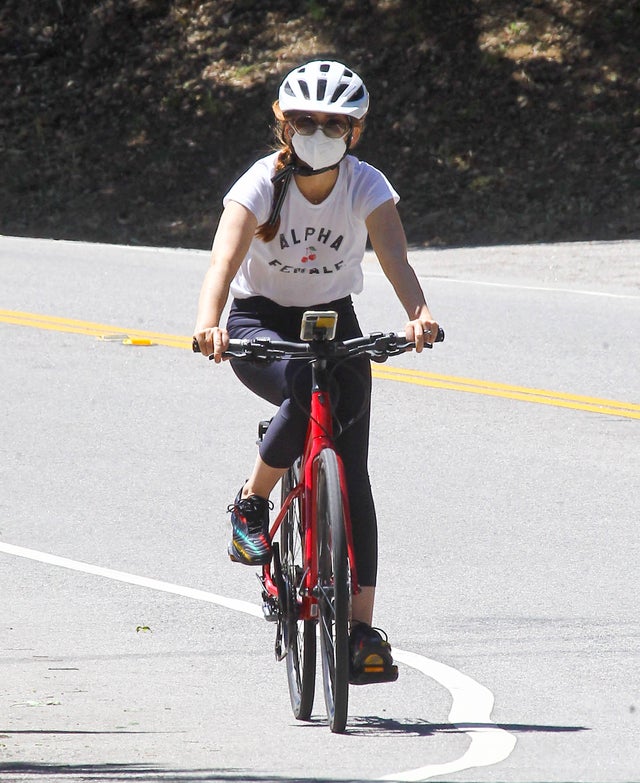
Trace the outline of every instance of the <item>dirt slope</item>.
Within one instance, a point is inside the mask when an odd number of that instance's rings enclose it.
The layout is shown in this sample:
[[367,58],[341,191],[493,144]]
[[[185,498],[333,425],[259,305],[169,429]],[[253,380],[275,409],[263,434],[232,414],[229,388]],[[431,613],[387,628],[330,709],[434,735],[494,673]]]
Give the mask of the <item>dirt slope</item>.
[[402,196],[401,207],[409,239],[414,244],[449,245],[589,239],[622,239],[640,236],[640,3],[636,0],[535,0],[526,3],[503,0],[220,0],[205,2],[186,0],[5,0],[0,11],[0,152],[1,158],[0,233],[169,246],[209,247],[223,192],[235,176],[270,146],[270,105],[283,74],[302,61],[323,56],[344,60],[361,73],[372,93],[372,109],[359,155],[385,171]]

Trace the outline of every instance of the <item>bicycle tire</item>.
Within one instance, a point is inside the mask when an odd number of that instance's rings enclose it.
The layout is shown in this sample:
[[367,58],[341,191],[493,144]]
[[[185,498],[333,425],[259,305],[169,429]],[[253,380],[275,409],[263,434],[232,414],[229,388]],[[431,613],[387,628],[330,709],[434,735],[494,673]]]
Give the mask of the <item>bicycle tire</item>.
[[[287,675],[291,706],[296,719],[305,721],[310,719],[314,700],[316,663],[316,623],[313,619],[299,620],[297,608],[299,586],[304,570],[304,541],[300,496],[294,500],[281,524],[281,546],[282,570],[287,598],[287,606],[283,609],[282,618],[286,649]],[[299,459],[285,474],[281,482],[281,503],[285,500],[292,488],[299,482]]]
[[318,595],[320,639],[325,705],[330,728],[333,733],[342,733],[346,727],[349,692],[349,648],[348,637],[351,596],[351,590],[343,505],[337,458],[333,449],[323,449],[318,458],[316,492],[316,499],[318,534]]

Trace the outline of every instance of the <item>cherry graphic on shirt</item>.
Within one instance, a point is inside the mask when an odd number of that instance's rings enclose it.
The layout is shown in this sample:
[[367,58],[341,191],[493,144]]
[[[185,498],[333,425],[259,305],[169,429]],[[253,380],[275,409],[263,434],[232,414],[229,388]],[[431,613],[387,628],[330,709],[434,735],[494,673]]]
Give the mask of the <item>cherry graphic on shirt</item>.
[[314,261],[317,257],[316,252],[316,248],[312,246],[306,247],[306,254],[301,259],[301,263],[306,263],[309,261]]

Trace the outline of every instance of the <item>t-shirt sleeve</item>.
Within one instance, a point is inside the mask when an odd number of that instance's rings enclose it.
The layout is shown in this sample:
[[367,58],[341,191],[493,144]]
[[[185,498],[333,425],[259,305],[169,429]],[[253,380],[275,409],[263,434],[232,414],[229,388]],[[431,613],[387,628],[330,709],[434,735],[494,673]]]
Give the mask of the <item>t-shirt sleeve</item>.
[[369,164],[359,161],[356,170],[353,195],[353,208],[358,217],[364,221],[381,204],[391,199],[397,204],[400,197],[383,173]]
[[271,168],[264,159],[257,162],[238,179],[223,198],[223,204],[226,208],[228,201],[235,201],[244,206],[254,214],[259,225],[268,219],[271,209],[273,194],[273,186],[270,180]]

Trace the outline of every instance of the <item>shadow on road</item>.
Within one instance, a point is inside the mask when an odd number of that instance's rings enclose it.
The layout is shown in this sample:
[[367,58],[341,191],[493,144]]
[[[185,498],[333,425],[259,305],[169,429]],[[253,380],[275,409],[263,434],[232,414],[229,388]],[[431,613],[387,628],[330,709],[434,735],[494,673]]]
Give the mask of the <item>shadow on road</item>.
[[470,723],[462,723],[456,724],[446,723],[438,724],[425,721],[401,721],[373,716],[354,716],[350,721],[347,733],[360,735],[373,734],[377,736],[404,734],[408,735],[429,736],[452,733],[468,733],[473,731],[499,728],[512,733],[547,732],[552,733],[589,731],[589,727],[577,726],[565,726],[518,724]]
[[[44,780],[54,779],[58,781],[73,780],[112,782],[135,781],[154,781],[165,783],[289,783],[336,783],[336,778],[310,778],[251,775],[240,769],[195,769],[191,770],[171,769],[160,766],[137,764],[79,764],[75,765],[17,762],[0,764],[0,779],[7,781],[32,780],[40,777]],[[370,783],[367,779],[342,779],[339,783]]]
[[[249,774],[241,769],[171,769],[161,766],[137,764],[57,764],[27,762],[0,763],[0,779],[10,781],[37,779],[76,780],[113,781],[165,781],[169,783],[231,783],[235,781],[247,783],[335,783],[336,779],[275,777]],[[498,728],[515,733],[547,732],[554,733],[588,731],[588,727],[521,724],[463,723],[455,725],[449,723],[437,724],[422,721],[406,722],[372,716],[361,716],[352,718],[347,734],[352,735],[383,735],[432,736],[449,733],[464,733]],[[0,732],[0,734],[50,734],[147,733],[137,732],[45,731],[34,731]],[[366,783],[366,780],[345,779],[340,783]]]

